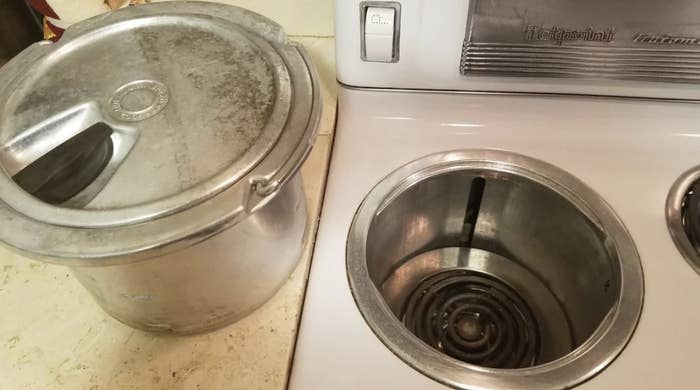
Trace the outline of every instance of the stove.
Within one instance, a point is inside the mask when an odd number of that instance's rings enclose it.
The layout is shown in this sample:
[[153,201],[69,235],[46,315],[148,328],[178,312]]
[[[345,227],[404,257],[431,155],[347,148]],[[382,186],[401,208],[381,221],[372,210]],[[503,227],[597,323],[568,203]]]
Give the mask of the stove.
[[699,347],[700,310],[693,309],[700,294],[700,87],[700,6],[688,0],[671,8],[665,1],[650,2],[641,10],[634,1],[566,0],[551,4],[537,0],[444,0],[439,7],[430,1],[366,2],[345,0],[336,2],[337,73],[340,84],[337,128],[324,203],[290,381],[290,389],[534,389],[575,388],[696,389],[700,380],[694,357]]

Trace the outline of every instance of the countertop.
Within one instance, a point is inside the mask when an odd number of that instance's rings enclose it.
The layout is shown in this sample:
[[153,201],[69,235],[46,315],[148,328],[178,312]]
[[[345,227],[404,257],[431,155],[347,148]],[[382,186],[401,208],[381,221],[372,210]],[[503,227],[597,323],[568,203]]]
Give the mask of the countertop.
[[178,336],[150,334],[127,327],[104,313],[66,268],[25,259],[0,247],[0,389],[235,389],[282,389],[286,386],[311,258],[335,124],[336,90],[334,55],[332,0],[298,0],[290,3],[274,0],[227,1],[266,15],[282,24],[291,38],[302,43],[309,51],[320,75],[323,103],[321,127],[314,149],[301,170],[307,197],[311,228],[306,240],[304,255],[294,273],[273,298],[249,316],[232,325],[209,333],[192,336]]

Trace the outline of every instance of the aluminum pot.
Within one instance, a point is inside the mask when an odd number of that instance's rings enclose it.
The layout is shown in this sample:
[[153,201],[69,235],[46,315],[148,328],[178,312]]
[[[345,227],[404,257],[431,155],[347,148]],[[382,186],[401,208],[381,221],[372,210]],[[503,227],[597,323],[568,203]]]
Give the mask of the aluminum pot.
[[317,75],[301,46],[289,41],[279,25],[248,10],[219,4],[188,1],[145,5],[104,14],[71,26],[58,43],[41,42],[30,47],[0,70],[0,242],[26,256],[68,266],[106,312],[130,326],[152,331],[191,333],[219,327],[242,318],[271,297],[292,272],[302,252],[307,220],[306,203],[298,171],[312,147],[321,114]]

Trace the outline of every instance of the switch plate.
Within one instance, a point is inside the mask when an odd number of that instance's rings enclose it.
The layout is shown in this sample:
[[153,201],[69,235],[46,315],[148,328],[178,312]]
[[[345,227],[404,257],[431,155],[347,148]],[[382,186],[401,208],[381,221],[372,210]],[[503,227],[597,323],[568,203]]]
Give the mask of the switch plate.
[[366,61],[379,62],[391,62],[393,58],[393,50],[394,30],[395,10],[391,8],[367,7],[366,12],[364,41],[365,39],[365,53]]
[[[360,24],[361,60],[368,62],[376,62],[395,63],[399,61],[401,13],[401,4],[396,2],[370,1],[360,2]],[[372,19],[368,20],[368,12]]]

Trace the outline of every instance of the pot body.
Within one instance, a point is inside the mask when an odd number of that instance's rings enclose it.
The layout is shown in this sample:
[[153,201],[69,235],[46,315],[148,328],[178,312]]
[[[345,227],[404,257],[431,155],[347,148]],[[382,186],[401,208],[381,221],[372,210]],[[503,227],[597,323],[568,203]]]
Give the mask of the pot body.
[[130,326],[149,331],[181,333],[197,333],[224,326],[242,318],[267,301],[287,279],[297,264],[303,250],[307,219],[307,208],[300,175],[298,172],[269,202],[235,225],[186,249],[141,261],[110,266],[70,267],[73,273],[106,312],[118,320]]

